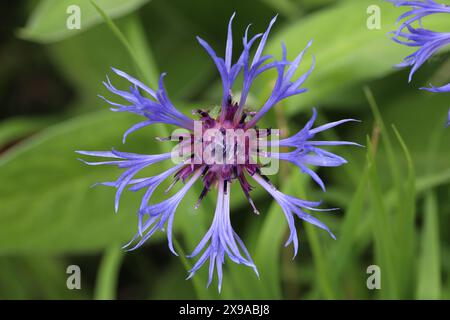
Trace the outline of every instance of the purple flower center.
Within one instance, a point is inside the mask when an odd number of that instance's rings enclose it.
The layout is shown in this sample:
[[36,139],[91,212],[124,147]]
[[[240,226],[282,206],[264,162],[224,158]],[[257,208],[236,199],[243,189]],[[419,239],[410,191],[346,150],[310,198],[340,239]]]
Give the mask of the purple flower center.
[[[209,111],[199,109],[194,112],[200,119],[194,122],[194,130],[187,135],[179,136],[180,141],[176,149],[182,160],[186,163],[175,175],[175,179],[185,181],[197,170],[202,170],[203,182],[204,187],[199,197],[196,208],[208,192],[219,183],[238,181],[256,213],[257,211],[249,197],[251,187],[246,178],[245,173],[252,176],[256,173],[260,173],[261,163],[257,160],[260,153],[260,147],[267,148],[267,139],[272,133],[272,129],[258,129],[247,126],[254,113],[248,112],[239,107],[238,103],[233,102],[230,95],[226,105],[217,116],[213,116]],[[172,135],[171,140],[176,140]]]

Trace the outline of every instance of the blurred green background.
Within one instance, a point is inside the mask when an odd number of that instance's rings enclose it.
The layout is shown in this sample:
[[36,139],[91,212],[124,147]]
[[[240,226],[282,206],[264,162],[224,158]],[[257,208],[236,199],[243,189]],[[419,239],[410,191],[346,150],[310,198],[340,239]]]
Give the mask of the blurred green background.
[[[403,10],[381,0],[254,0],[248,1],[169,0],[96,0],[128,41],[130,52],[87,0],[1,1],[0,4],[0,209],[0,299],[168,299],[381,299],[450,299],[450,174],[449,129],[444,128],[450,95],[425,93],[417,89],[429,82],[441,84],[450,82],[450,55],[445,52],[434,58],[419,71],[411,84],[407,83],[408,70],[398,70],[392,67],[412,51],[391,41],[387,33],[395,28],[395,20]],[[87,167],[77,160],[74,150],[106,150],[112,148],[139,153],[159,153],[164,146],[153,139],[164,131],[163,127],[145,128],[130,136],[126,145],[121,145],[121,136],[128,127],[140,120],[137,116],[112,113],[97,94],[116,99],[101,85],[111,65],[136,76],[155,88],[155,77],[162,71],[167,72],[166,83],[170,97],[183,111],[216,105],[221,97],[220,80],[212,62],[195,40],[198,34],[220,52],[224,51],[228,19],[235,10],[237,14],[234,25],[235,53],[239,50],[245,25],[252,23],[252,33],[262,32],[275,14],[279,14],[265,52],[280,57],[280,41],[285,42],[291,58],[304,48],[309,39],[314,39],[300,72],[309,67],[312,53],[317,58],[317,67],[306,84],[310,92],[290,99],[275,109],[264,124],[294,132],[304,125],[315,106],[319,111],[319,123],[346,118],[362,119],[362,123],[344,125],[322,136],[327,139],[344,139],[362,143],[366,148],[340,147],[332,150],[350,160],[344,167],[319,170],[328,187],[326,194],[295,168],[283,165],[279,175],[271,178],[284,192],[310,200],[324,199],[324,207],[340,207],[340,211],[317,214],[338,235],[335,242],[324,232],[299,222],[300,254],[292,261],[293,248],[283,246],[287,236],[287,223],[279,207],[257,187],[253,196],[262,215],[255,216],[240,192],[232,190],[232,218],[235,229],[244,239],[260,272],[259,281],[249,268],[226,261],[222,295],[217,294],[216,279],[210,289],[206,289],[206,269],[199,272],[193,280],[186,281],[187,270],[193,261],[180,259],[169,252],[164,235],[160,233],[139,250],[126,253],[119,248],[136,233],[139,194],[127,193],[123,196],[119,213],[113,214],[114,190],[106,187],[89,188],[94,182],[114,180],[121,172],[115,167]],[[175,217],[175,236],[184,252],[191,252],[213,219],[215,197],[212,193],[196,212],[192,209],[198,188],[184,200]],[[257,82],[249,99],[256,109],[269,93],[275,74],[270,74]],[[67,7],[74,4],[81,7],[81,30],[66,29]],[[68,265],[78,265],[81,269],[81,290],[69,290],[66,286]],[[379,265],[381,272],[381,290],[369,290],[366,285],[369,265]],[[369,30],[366,25],[369,5],[378,5],[381,10],[381,30]],[[435,30],[450,30],[450,20],[432,18],[423,22]],[[112,75],[114,85],[125,88],[126,83]]]

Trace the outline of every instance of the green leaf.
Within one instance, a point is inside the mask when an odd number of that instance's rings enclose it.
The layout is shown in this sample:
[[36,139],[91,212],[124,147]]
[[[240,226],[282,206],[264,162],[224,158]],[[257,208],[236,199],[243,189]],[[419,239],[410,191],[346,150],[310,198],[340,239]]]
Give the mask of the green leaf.
[[400,273],[401,282],[401,286],[403,297],[409,297],[412,287],[414,272],[414,268],[410,267],[415,263],[416,242],[415,215],[416,192],[415,185],[415,171],[413,161],[410,152],[398,130],[393,125],[393,129],[403,151],[407,162],[407,175],[404,183],[398,191],[398,213],[397,226],[398,226],[396,234],[399,245],[398,247],[400,260],[399,267],[404,271]]
[[[114,167],[100,168],[89,167],[76,160],[75,150],[109,150],[121,142],[121,134],[136,121],[136,117],[124,114],[118,115],[108,111],[103,111],[71,119],[50,127],[19,145],[0,159],[0,179],[9,183],[0,185],[0,240],[0,253],[21,253],[32,252],[37,253],[84,252],[106,248],[112,243],[123,243],[135,233],[137,223],[136,214],[138,199],[134,193],[123,198],[119,215],[113,215],[113,198],[114,190],[105,187],[89,188],[95,182],[112,180],[119,175],[120,170]],[[128,142],[127,147],[119,146],[120,149],[151,153],[157,148],[155,142],[147,137],[158,135],[154,127],[136,133]]]
[[382,136],[384,148],[387,156],[388,166],[390,173],[393,178],[393,182],[398,190],[399,189],[400,181],[400,173],[399,168],[395,154],[393,145],[388,132],[377,103],[373,94],[369,87],[364,87],[364,91],[373,115],[375,119],[375,125],[380,132],[381,136]]
[[[450,138],[450,130],[445,129],[445,122],[448,111],[450,94],[432,94],[412,88],[411,92],[391,101],[391,102],[382,108],[383,117],[387,123],[394,123],[400,132],[404,132],[403,137],[410,151],[413,158],[415,168],[418,177],[447,171],[450,159],[450,155],[447,142]],[[434,147],[437,151],[430,153],[430,146],[437,143]],[[432,166],[430,166],[430,155],[432,156]],[[401,151],[399,148],[396,152],[400,156]]]
[[438,173],[425,176],[417,179],[417,180],[416,188],[419,194],[419,192],[424,192],[430,189],[432,189],[436,187],[448,184],[450,184],[450,169]]
[[[121,47],[114,34],[113,35],[106,25],[99,25],[82,34],[60,42],[49,44],[46,48],[49,55],[53,62],[60,72],[76,91],[77,97],[81,103],[77,103],[77,108],[93,110],[98,110],[99,106],[98,94],[106,96],[109,92],[102,83],[106,78],[106,75],[112,75],[111,67],[115,67],[137,76],[133,63],[125,49]],[[112,79],[116,87],[128,87],[127,82],[118,77]],[[122,29],[134,17],[128,16],[116,22]],[[100,42],[102,50],[97,47]],[[108,52],[107,56],[103,52]]]
[[389,213],[384,202],[384,198],[381,186],[380,184],[373,146],[370,140],[367,141],[368,151],[369,175],[370,197],[373,208],[372,212],[373,216],[372,232],[375,248],[375,256],[376,262],[383,271],[384,279],[384,288],[380,293],[383,298],[394,299],[398,297],[397,269],[396,270],[395,258],[392,245],[394,242],[392,229],[393,227],[389,222],[390,218]]
[[293,2],[298,2],[302,8],[303,7],[310,9],[319,7],[331,4],[343,0],[293,0]]
[[[22,29],[20,29],[18,34],[22,38],[42,43],[48,43],[62,40],[88,30],[92,27],[102,22],[102,18],[87,0],[46,0],[39,1],[37,6],[28,20],[26,26]],[[130,0],[126,1],[118,0],[97,0],[97,4],[112,18],[117,18],[123,16],[136,10],[150,0]],[[80,8],[81,16],[81,29],[68,29],[66,23],[70,15],[67,11],[70,5],[75,5]]]
[[337,237],[337,244],[334,253],[333,261],[335,261],[335,269],[333,273],[335,283],[342,284],[342,275],[346,269],[356,257],[354,250],[356,244],[359,240],[357,236],[358,226],[361,226],[362,220],[361,216],[364,210],[364,206],[366,202],[367,196],[368,171],[366,168],[362,174],[362,175],[358,186],[353,197],[348,204],[339,231],[339,237]]
[[129,20],[124,26],[124,33],[128,39],[129,45],[135,57],[135,62],[142,73],[143,79],[147,85],[156,88],[158,87],[159,73],[158,68],[154,58],[154,55],[146,36],[149,30],[145,30],[137,14],[133,14]]
[[301,11],[299,7],[296,6],[292,0],[261,0],[262,2],[271,7],[277,12],[278,12],[290,19],[293,19],[300,15]]
[[121,264],[123,257],[123,251],[120,245],[111,245],[105,252],[98,270],[96,281],[96,285],[94,294],[94,298],[98,300],[111,300],[116,299],[117,286],[117,282],[120,271]]
[[[412,88],[411,89],[393,98],[385,99],[379,110],[386,124],[394,124],[399,131],[403,133],[403,138],[410,151],[418,179],[417,184],[422,184],[423,179],[436,178],[444,183],[450,160],[450,155],[447,142],[450,138],[450,130],[445,129],[445,122],[448,111],[450,94],[433,94]],[[358,140],[363,135],[373,130],[373,117],[367,114],[361,118],[362,122],[351,133],[351,141]],[[379,149],[379,166],[381,171],[391,172],[381,177],[384,182],[392,180],[391,156],[385,151],[387,145]],[[394,158],[403,158],[403,152],[401,148],[393,147]],[[396,141],[394,131],[388,130],[389,140]],[[387,94],[381,91],[374,92],[378,100]],[[434,148],[436,152],[430,153],[430,145]],[[405,166],[401,164],[398,172],[402,171]],[[363,161],[361,159],[355,158],[355,160]],[[444,176],[439,177],[440,173]]]
[[439,229],[438,204],[435,194],[431,191],[426,193],[424,208],[424,222],[421,237],[421,249],[419,257],[418,277],[417,281],[416,298],[419,299],[440,299],[441,293],[441,277],[440,254]]
[[333,287],[333,284],[330,266],[331,266],[329,259],[320,242],[318,234],[321,230],[319,230],[314,226],[310,224],[305,224],[305,228],[308,240],[308,244],[310,245],[313,256],[314,264],[316,271],[316,275],[317,285],[320,291],[322,297],[326,299],[336,299],[337,296]]
[[[309,223],[304,223],[308,244],[310,247],[313,259],[314,266],[316,271],[315,276],[318,290],[321,296],[326,299],[337,299],[337,294],[333,285],[332,273],[332,268],[330,256],[326,251],[321,243],[319,236],[319,233],[324,231]],[[297,191],[300,198],[307,198],[307,193],[304,187],[297,181]],[[327,238],[331,239],[332,238],[327,235]]]
[[[133,24],[129,26],[135,46],[133,47],[126,37],[103,9],[102,7],[97,4],[94,0],[89,1],[102,17],[107,25],[123,46],[127,51],[130,57],[133,61],[138,70],[142,74],[144,81],[156,87],[158,77],[157,76],[156,66],[153,60],[152,54],[144,38],[141,24],[136,17],[132,20]],[[139,50],[139,55],[137,50]]]
[[30,135],[56,121],[56,119],[44,117],[35,117],[31,118],[25,117],[18,117],[5,120],[0,123],[0,148],[8,143],[15,142]]

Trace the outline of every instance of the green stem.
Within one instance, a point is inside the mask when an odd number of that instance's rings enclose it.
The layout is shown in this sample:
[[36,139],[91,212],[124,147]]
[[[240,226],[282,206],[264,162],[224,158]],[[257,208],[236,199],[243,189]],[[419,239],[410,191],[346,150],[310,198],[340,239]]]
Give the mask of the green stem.
[[[192,266],[186,258],[185,252],[184,251],[177,239],[173,236],[173,243],[175,248],[179,255],[183,265],[187,271],[191,270]],[[192,281],[193,286],[197,296],[200,299],[207,299],[207,297],[204,293],[204,287],[201,283],[199,279],[199,277],[193,277],[188,281]]]
[[139,67],[144,79],[149,86],[156,88],[158,84],[159,76],[159,71],[152,50],[148,41],[147,42],[146,34],[141,21],[137,13],[133,13],[130,17],[127,24],[124,25],[124,33],[129,42],[130,46],[133,50],[135,56],[139,63],[138,67]]
[[[150,48],[143,39],[144,38],[141,26],[140,25],[138,19],[129,27],[132,35],[132,39],[139,39],[139,42],[135,41],[134,48],[110,17],[92,0],[90,0],[91,3],[104,20],[107,25],[125,48],[142,75],[145,81],[151,85],[156,85],[158,77],[157,73],[150,49]],[[147,60],[142,55],[138,55],[136,49],[143,49],[147,52]],[[140,43],[139,48],[137,48],[136,43]]]
[[94,299],[99,300],[112,300],[116,298],[117,281],[119,274],[121,263],[123,259],[122,249],[119,245],[115,244],[106,250],[100,264],[99,270],[98,270],[94,294]]

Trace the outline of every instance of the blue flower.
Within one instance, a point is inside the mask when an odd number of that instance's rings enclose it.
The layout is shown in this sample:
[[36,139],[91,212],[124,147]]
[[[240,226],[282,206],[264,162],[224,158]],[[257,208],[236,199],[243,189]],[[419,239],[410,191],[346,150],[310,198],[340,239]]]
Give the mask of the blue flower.
[[[84,162],[89,165],[114,165],[125,170],[116,181],[103,182],[99,184],[116,188],[115,207],[117,212],[122,193],[127,188],[131,191],[145,190],[138,212],[138,231],[134,237],[125,247],[133,250],[140,247],[157,231],[166,231],[170,250],[177,256],[172,240],[172,232],[175,213],[181,201],[194,184],[199,180],[203,187],[195,207],[199,205],[201,201],[212,189],[217,188],[217,202],[212,225],[188,258],[199,257],[189,273],[188,279],[195,275],[196,271],[209,261],[209,286],[216,270],[218,278],[218,287],[220,292],[223,275],[222,268],[226,256],[235,263],[245,265],[258,272],[247,248],[232,226],[230,216],[231,183],[239,183],[255,213],[259,213],[250,196],[252,188],[249,179],[263,187],[280,205],[288,223],[290,235],[286,245],[293,243],[295,257],[298,249],[298,239],[295,224],[295,217],[324,229],[334,238],[330,230],[321,222],[306,211],[327,211],[319,208],[320,203],[303,200],[281,193],[263,173],[263,163],[251,161],[255,155],[267,159],[287,161],[294,164],[311,177],[325,190],[324,181],[308,166],[331,167],[343,165],[347,160],[321,148],[327,146],[356,145],[345,141],[324,141],[312,140],[318,133],[352,120],[348,119],[334,122],[313,128],[317,113],[314,108],[312,117],[305,127],[292,137],[280,140],[272,139],[268,144],[271,148],[284,147],[292,149],[286,152],[266,152],[258,147],[251,148],[252,141],[258,143],[272,135],[272,130],[256,130],[256,123],[280,101],[306,91],[302,86],[314,69],[314,61],[306,73],[297,78],[295,73],[312,42],[292,61],[288,61],[286,47],[282,44],[282,57],[279,61],[263,53],[268,36],[276,18],[272,19],[266,31],[249,38],[249,26],[246,30],[242,40],[243,50],[234,63],[232,55],[233,50],[232,29],[233,14],[230,20],[224,59],[219,57],[211,46],[201,38],[197,38],[218,69],[223,87],[220,112],[215,116],[206,110],[195,110],[199,120],[194,120],[179,111],[170,101],[163,83],[165,73],[161,75],[157,91],[152,90],[138,80],[119,70],[113,69],[114,73],[126,79],[132,84],[129,91],[117,90],[108,79],[104,84],[108,90],[124,99],[125,103],[121,104],[102,98],[112,105],[115,112],[131,112],[145,119],[126,131],[123,138],[124,143],[127,135],[141,128],[156,123],[164,123],[184,129],[183,134],[164,139],[178,142],[172,152],[155,155],[145,155],[115,151],[77,151],[83,155],[108,159],[97,162]],[[246,101],[253,82],[261,73],[275,68],[278,76],[271,93],[258,112],[247,111]],[[172,175],[173,180],[165,192],[169,191],[178,181],[184,185],[173,195],[160,203],[151,203],[151,198],[155,190]],[[141,170],[157,163],[174,158],[174,154],[180,155],[177,163],[171,168],[155,176],[138,178]],[[234,83],[240,74],[243,81],[239,101],[233,101]],[[214,130],[220,135],[211,140],[196,136],[198,128],[202,131]],[[224,133],[230,131],[237,136],[243,133],[243,143],[228,139]],[[249,52],[258,43],[254,55]],[[228,161],[216,161],[222,155]],[[198,152],[197,147],[210,153]]]
[[[411,82],[414,73],[431,57],[444,47],[450,44],[450,32],[440,32],[424,29],[422,26],[422,18],[436,14],[450,14],[450,6],[438,3],[433,0],[415,1],[388,0],[398,6],[409,6],[411,9],[399,17],[397,21],[401,23],[394,35],[392,39],[399,44],[419,48],[414,53],[406,57],[402,63],[397,66],[402,67],[412,67],[409,76],[409,82]],[[429,88],[420,88],[432,92],[450,92],[450,84],[435,88],[432,84]],[[419,27],[412,26],[416,21],[419,25]],[[447,125],[450,125],[450,111]]]

